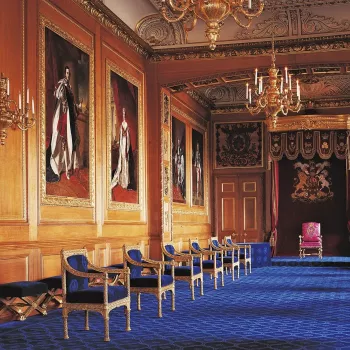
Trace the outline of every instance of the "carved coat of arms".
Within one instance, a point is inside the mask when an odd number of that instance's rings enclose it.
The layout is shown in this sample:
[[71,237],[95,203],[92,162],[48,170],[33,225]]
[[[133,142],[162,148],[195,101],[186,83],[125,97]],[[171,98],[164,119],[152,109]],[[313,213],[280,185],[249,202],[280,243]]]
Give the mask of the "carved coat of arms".
[[299,201],[311,203],[312,202],[323,202],[329,199],[333,198],[334,194],[331,190],[331,184],[332,186],[331,178],[329,175],[329,171],[325,168],[330,168],[331,164],[327,161],[325,161],[318,163],[312,160],[305,163],[299,162],[294,163],[294,169],[297,169],[297,174],[294,180],[294,192],[291,196],[294,201],[299,200]]

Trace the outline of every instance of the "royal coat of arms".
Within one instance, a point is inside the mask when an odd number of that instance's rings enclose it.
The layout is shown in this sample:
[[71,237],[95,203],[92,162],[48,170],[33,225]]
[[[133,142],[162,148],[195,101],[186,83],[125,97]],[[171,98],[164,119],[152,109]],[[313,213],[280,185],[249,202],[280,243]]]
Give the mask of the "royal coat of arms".
[[327,161],[317,163],[311,160],[306,163],[298,162],[294,163],[294,169],[297,169],[297,175],[294,179],[294,192],[291,196],[294,201],[300,201],[309,203],[314,202],[323,202],[329,199],[333,198],[334,194],[331,190],[331,184],[332,186],[331,178],[329,175],[329,171],[325,168],[330,168],[331,164]]

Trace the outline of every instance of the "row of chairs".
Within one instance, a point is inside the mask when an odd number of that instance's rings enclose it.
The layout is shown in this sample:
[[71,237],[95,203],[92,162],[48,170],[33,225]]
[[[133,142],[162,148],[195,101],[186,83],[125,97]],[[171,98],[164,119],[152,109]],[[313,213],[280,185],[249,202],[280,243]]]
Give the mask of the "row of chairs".
[[221,284],[224,285],[224,270],[231,270],[233,281],[235,275],[234,271],[235,267],[239,278],[240,263],[244,263],[246,275],[248,265],[251,273],[251,266],[250,245],[244,245],[240,246],[233,243],[231,237],[227,236],[221,245],[216,237],[211,237],[209,248],[201,248],[198,241],[189,239],[189,252],[181,252],[176,250],[172,242],[162,242],[162,262],[146,258],[142,255],[140,246],[123,246],[124,263],[107,267],[99,267],[89,263],[86,249],[66,251],[61,251],[62,271],[62,283],[64,338],[68,340],[68,316],[71,311],[80,310],[85,310],[85,329],[89,330],[89,311],[96,311],[101,313],[104,319],[104,340],[109,341],[109,312],[117,307],[124,306],[126,318],[126,331],[130,331],[130,293],[137,293],[137,309],[141,311],[141,293],[152,293],[158,298],[158,316],[162,318],[162,298],[166,296],[167,291],[171,292],[172,300],[171,305],[173,312],[175,308],[175,280],[189,281],[192,299],[195,299],[194,294],[195,282],[200,285],[200,294],[203,295],[203,273],[209,273],[214,279],[214,288],[217,289],[217,278],[221,272]]

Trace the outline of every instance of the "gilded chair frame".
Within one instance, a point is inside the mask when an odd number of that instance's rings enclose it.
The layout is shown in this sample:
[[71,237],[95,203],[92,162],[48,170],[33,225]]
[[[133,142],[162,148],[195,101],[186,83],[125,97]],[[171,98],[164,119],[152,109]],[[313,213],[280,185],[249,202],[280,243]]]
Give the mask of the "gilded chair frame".
[[[175,249],[173,242],[161,242],[162,256],[162,261],[164,261],[164,257],[166,256],[174,260],[174,262],[178,264],[178,266],[183,263],[187,264],[190,268],[190,276],[175,276],[175,280],[180,280],[188,282],[190,284],[191,294],[192,300],[195,300],[194,289],[194,282],[197,281],[198,286],[198,279],[200,282],[200,295],[202,296],[204,295],[203,290],[203,277],[202,254],[187,254],[180,252]],[[200,273],[194,275],[193,268],[193,261],[195,257],[200,258]],[[170,254],[165,248],[168,244],[174,247],[174,251],[176,255]]]
[[[126,331],[130,331],[130,273],[129,268],[119,269],[113,269],[105,267],[99,267],[90,263],[86,249],[78,249],[74,250],[62,250],[61,253],[62,289],[62,313],[64,328],[64,339],[69,339],[68,330],[68,316],[71,311],[85,311],[85,330],[89,330],[89,311],[99,312],[103,316],[104,322],[104,341],[110,341],[109,334],[109,315],[110,311],[117,307],[124,306],[126,318]],[[100,279],[103,281],[104,295],[104,303],[68,303],[66,300],[67,291],[66,276],[66,271],[77,276],[90,279],[91,278]],[[124,276],[124,284],[127,289],[127,297],[121,299],[110,303],[108,301],[108,273],[121,274]],[[93,269],[100,272],[93,273],[89,272],[83,272],[76,270],[70,266],[67,260],[69,257],[75,255],[81,255],[85,256],[88,262],[88,268]]]
[[[140,311],[141,309],[141,293],[146,293],[153,294],[157,297],[158,301],[158,317],[162,318],[162,299],[163,293],[165,297],[166,291],[170,291],[172,295],[172,311],[175,311],[175,286],[174,269],[175,263],[172,261],[158,261],[146,258],[142,255],[142,261],[142,262],[135,261],[130,257],[128,252],[131,250],[138,250],[142,253],[141,245],[130,246],[124,245],[123,249],[124,267],[127,267],[127,262],[134,265],[150,269],[157,273],[158,277],[158,283],[157,287],[130,287],[130,291],[137,294],[137,310]],[[161,277],[164,265],[170,265],[172,270],[171,275],[174,281],[170,284],[162,287],[161,282]]]
[[[231,236],[225,236],[224,239],[224,245],[227,247],[238,249],[238,255],[240,263],[244,264],[245,271],[245,275],[247,275],[248,265],[249,263],[249,273],[253,272],[252,271],[251,262],[251,245],[249,244],[242,243],[237,244],[233,243],[232,238]],[[241,248],[244,252],[244,258],[241,258],[241,252],[240,254]],[[228,240],[231,240],[232,243],[229,243]]]
[[[229,269],[232,275],[232,280],[234,280],[235,279],[234,274],[235,266],[237,269],[237,278],[241,277],[240,276],[240,263],[239,256],[237,260],[238,261],[234,261],[235,253],[236,249],[238,255],[240,250],[235,247],[231,247],[225,246],[219,243],[219,240],[217,236],[214,237],[210,237],[209,242],[209,246],[211,250],[222,252],[220,253],[224,255],[224,258],[231,258],[231,261],[227,263],[223,258],[223,266],[227,275],[227,272]],[[217,241],[218,245],[218,246],[214,245],[213,241]],[[232,253],[231,256],[230,256],[226,254],[230,251]]]
[[[313,246],[311,246],[306,248],[302,248],[301,245],[303,242],[303,235],[299,235],[299,255],[300,259],[305,258],[305,256],[309,256],[316,255],[321,259],[323,258],[323,252],[322,235],[320,234],[319,236],[320,246],[315,244],[314,248]],[[317,250],[317,252],[315,253],[305,253],[305,249]]]
[[[218,274],[221,273],[221,286],[224,286],[224,281],[223,260],[223,254],[221,254],[220,258],[221,262],[221,266],[217,268],[217,254],[210,250],[202,249],[199,244],[198,239],[189,239],[189,249],[191,254],[198,254],[202,255],[202,265],[204,260],[203,257],[205,256],[209,256],[207,257],[213,256],[213,268],[204,268],[202,269],[203,273],[210,273],[214,278],[214,289],[217,289],[217,282]],[[194,248],[193,247],[192,243],[197,243],[200,249],[198,250]]]

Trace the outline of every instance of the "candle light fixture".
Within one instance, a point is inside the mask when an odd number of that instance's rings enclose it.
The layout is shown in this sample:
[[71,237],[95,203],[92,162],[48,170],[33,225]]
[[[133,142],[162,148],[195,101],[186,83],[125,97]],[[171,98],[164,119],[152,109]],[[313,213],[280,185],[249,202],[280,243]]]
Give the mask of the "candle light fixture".
[[279,70],[275,64],[276,60],[274,44],[274,36],[272,36],[272,64],[268,71],[268,75],[269,75],[267,83],[264,88],[263,76],[258,74],[258,69],[255,69],[254,76],[254,95],[252,99],[252,89],[247,82],[246,87],[246,97],[247,101],[246,106],[249,112],[254,116],[264,110],[266,117],[266,122],[275,129],[280,111],[283,115],[287,115],[289,111],[299,112],[302,106],[301,102],[300,87],[299,80],[296,80],[296,101],[293,99],[292,76],[288,71],[287,66],[281,71],[282,75],[279,82],[278,77]]
[[195,26],[198,18],[202,19],[206,24],[207,27],[205,31],[206,36],[210,43],[209,48],[214,51],[220,33],[220,29],[225,19],[231,16],[239,26],[245,28],[249,27],[253,19],[257,17],[262,13],[264,6],[264,0],[255,0],[254,9],[253,7],[252,0],[162,0],[161,13],[165,20],[172,23],[184,20],[184,28],[186,33],[192,30]]
[[1,73],[0,78],[0,144],[5,146],[5,140],[7,136],[7,129],[11,127],[14,129],[17,127],[23,131],[27,130],[35,125],[35,118],[34,99],[32,99],[31,108],[31,114],[30,111],[29,87],[27,90],[26,101],[25,105],[22,111],[22,98],[19,92],[18,106],[14,100],[10,99],[10,80]]

